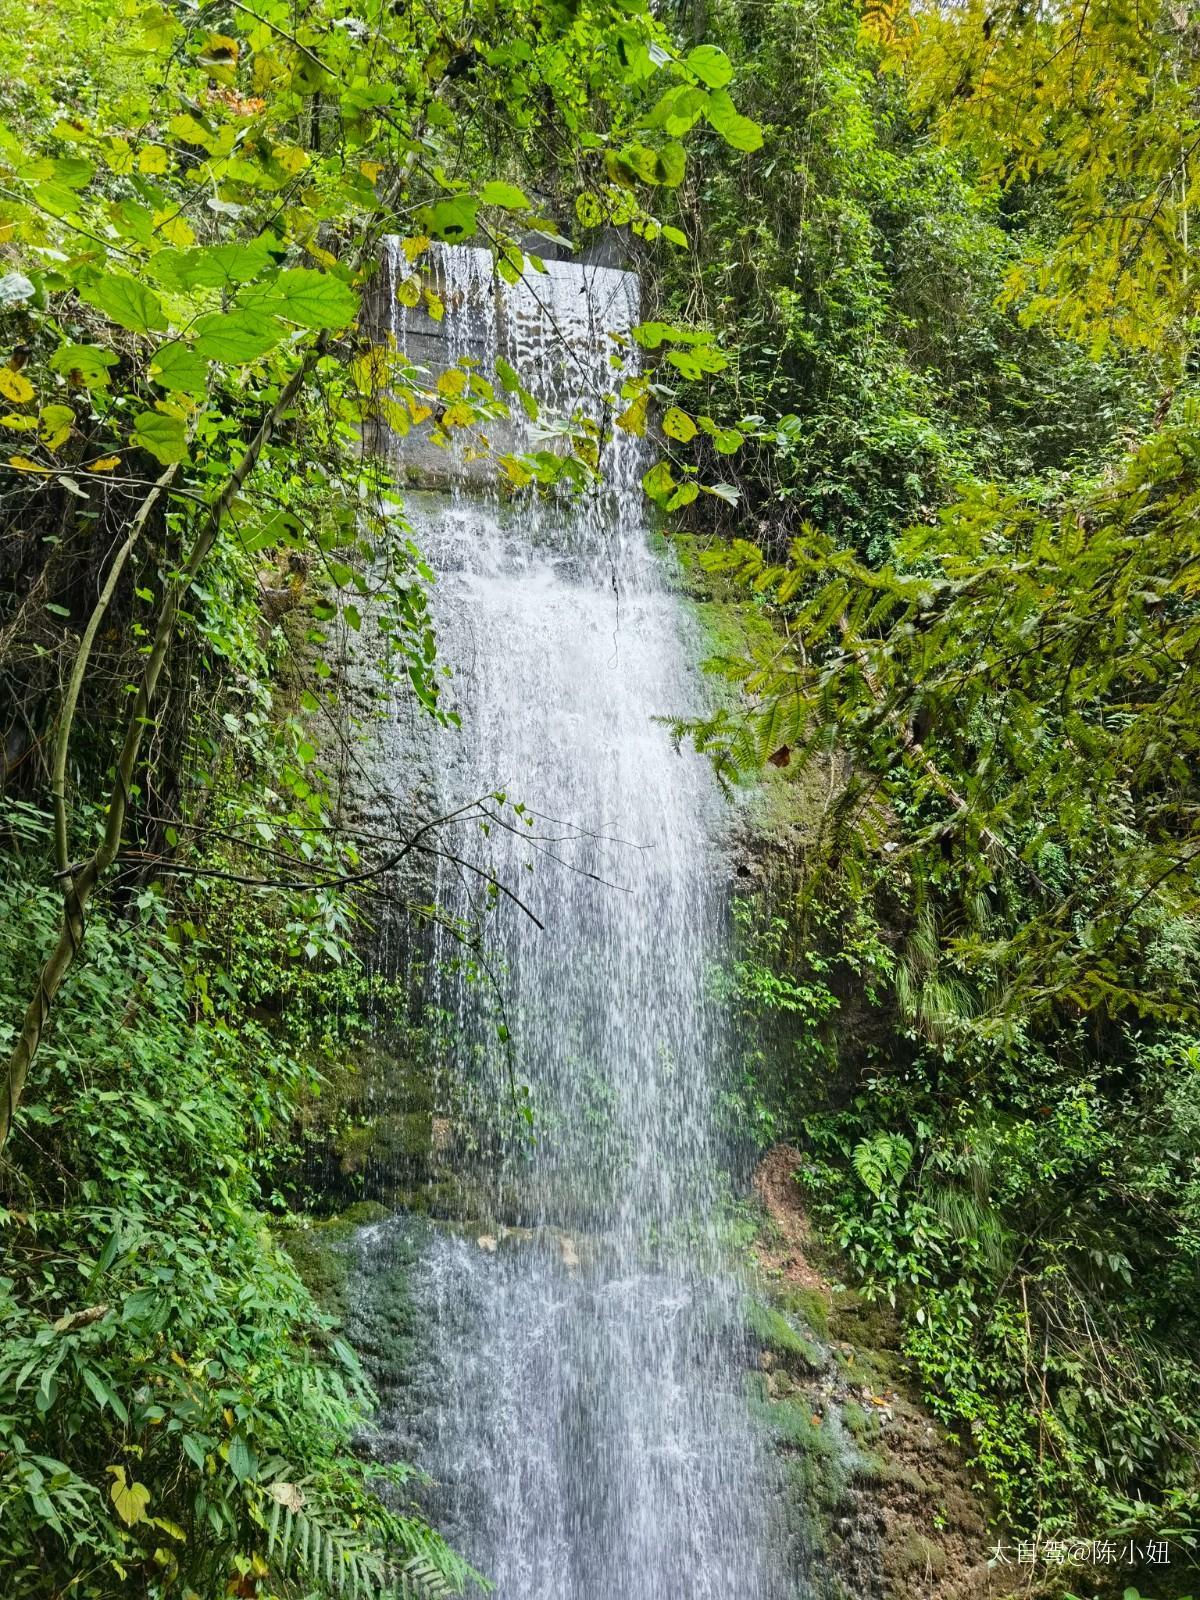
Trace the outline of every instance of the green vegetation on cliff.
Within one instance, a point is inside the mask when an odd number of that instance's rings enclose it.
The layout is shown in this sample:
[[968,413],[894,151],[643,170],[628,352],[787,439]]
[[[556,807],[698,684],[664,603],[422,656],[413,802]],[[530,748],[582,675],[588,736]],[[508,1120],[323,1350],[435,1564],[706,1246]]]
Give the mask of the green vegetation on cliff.
[[810,1212],[868,1288],[898,1305],[929,1402],[968,1442],[977,1475],[1010,1525],[1048,1532],[1172,1530],[1181,1556],[1200,1514],[1200,1381],[1194,1311],[1200,1279],[1200,1068],[1196,602],[1195,273],[1190,261],[1196,52],[1185,14],[1152,7],[855,6],[792,2],[710,7],[765,140],[752,159],[713,150],[679,200],[696,252],[664,282],[667,307],[711,318],[730,365],[675,400],[738,424],[742,446],[722,464],[740,499],[727,513],[704,499],[682,514],[707,605],[754,616],[753,629],[729,624],[709,666],[726,687],[716,715],[687,729],[729,783],[768,781],[732,986],[748,1035],[744,1112],[761,1133],[794,1140]]

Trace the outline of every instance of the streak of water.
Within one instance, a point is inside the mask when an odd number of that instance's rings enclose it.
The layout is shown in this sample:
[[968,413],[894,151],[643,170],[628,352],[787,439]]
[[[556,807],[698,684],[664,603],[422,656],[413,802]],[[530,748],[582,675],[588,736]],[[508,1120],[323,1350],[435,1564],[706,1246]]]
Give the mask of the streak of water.
[[[655,717],[694,708],[697,692],[684,612],[640,519],[638,442],[618,433],[605,458],[606,487],[571,504],[503,503],[486,495],[413,496],[408,510],[439,577],[435,611],[463,731],[436,739],[433,778],[442,812],[493,786],[531,808],[533,825],[495,831],[488,843],[497,877],[516,888],[544,928],[504,903],[492,922],[518,1073],[528,1084],[536,1124],[490,1153],[488,1212],[521,1225],[506,1232],[493,1222],[435,1236],[411,1275],[418,1312],[433,1341],[425,1387],[390,1397],[382,1447],[413,1453],[437,1479],[430,1510],[508,1600],[759,1600],[779,1592],[770,1575],[767,1477],[744,1401],[737,1285],[723,1268],[715,1218],[722,1153],[716,1129],[723,1033],[706,991],[706,971],[721,938],[722,867],[714,845],[720,820],[710,778],[696,757],[676,751]],[[610,334],[626,335],[639,314],[636,278],[610,269],[551,263],[546,275],[494,290],[482,252],[454,248],[437,256],[453,351],[490,363],[502,352],[550,405],[596,411],[598,395],[612,386]],[[448,943],[437,1001],[454,1016],[457,1064],[483,1101],[505,1102],[507,1064],[483,990],[453,965]],[[386,1274],[392,1235],[383,1227],[362,1240],[362,1272]],[[437,892],[453,908],[467,891],[444,863]]]

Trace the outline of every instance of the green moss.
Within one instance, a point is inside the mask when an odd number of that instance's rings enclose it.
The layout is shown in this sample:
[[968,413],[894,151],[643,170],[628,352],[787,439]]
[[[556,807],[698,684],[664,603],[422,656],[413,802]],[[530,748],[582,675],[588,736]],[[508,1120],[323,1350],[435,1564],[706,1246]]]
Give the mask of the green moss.
[[276,1238],[291,1260],[300,1278],[323,1310],[341,1320],[346,1311],[346,1292],[353,1261],[346,1247],[356,1228],[384,1219],[392,1214],[384,1206],[368,1201],[356,1203],[334,1218],[317,1222],[308,1218],[291,1220],[276,1230]]
[[826,1364],[824,1353],[813,1341],[801,1334],[781,1312],[759,1300],[751,1298],[746,1302],[745,1313],[746,1324],[763,1347],[783,1356],[800,1361],[812,1372],[819,1372]]
[[878,1418],[869,1412],[855,1400],[847,1400],[842,1404],[840,1414],[844,1426],[851,1437],[860,1442],[878,1439],[881,1430]]
[[908,1534],[897,1552],[896,1562],[901,1569],[910,1572],[928,1573],[934,1577],[941,1577],[946,1570],[947,1560],[946,1552],[942,1547],[913,1530]]
[[817,1340],[826,1341],[829,1336],[830,1304],[828,1296],[819,1288],[808,1288],[786,1285],[773,1295],[776,1303],[785,1313],[802,1318],[811,1332]]
[[372,1166],[380,1167],[388,1176],[426,1169],[432,1150],[432,1115],[426,1111],[408,1111],[383,1115],[343,1130],[337,1142],[343,1172],[360,1173]]

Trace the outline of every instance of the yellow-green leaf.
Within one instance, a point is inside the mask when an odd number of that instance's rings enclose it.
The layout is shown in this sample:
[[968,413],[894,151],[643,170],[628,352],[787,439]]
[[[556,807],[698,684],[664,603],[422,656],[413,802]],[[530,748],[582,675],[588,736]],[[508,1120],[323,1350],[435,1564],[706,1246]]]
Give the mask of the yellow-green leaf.
[[679,408],[672,406],[665,412],[662,425],[664,433],[680,442],[689,442],[697,433],[697,426],[690,416]]
[[625,431],[640,437],[645,435],[649,398],[648,391],[642,391],[616,419],[616,424]]
[[124,1466],[110,1466],[106,1470],[114,1478],[110,1488],[110,1497],[118,1514],[128,1527],[146,1519],[145,1512],[151,1498],[150,1491],[141,1483],[128,1481]]

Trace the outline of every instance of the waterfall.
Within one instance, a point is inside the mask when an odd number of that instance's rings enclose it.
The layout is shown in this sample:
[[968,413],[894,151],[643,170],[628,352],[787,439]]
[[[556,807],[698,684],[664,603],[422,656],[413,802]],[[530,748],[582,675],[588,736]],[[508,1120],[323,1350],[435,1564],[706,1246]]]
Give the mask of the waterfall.
[[[426,746],[431,803],[443,814],[491,789],[504,793],[508,825],[454,836],[456,852],[479,861],[522,902],[502,896],[486,922],[493,987],[443,934],[432,953],[429,999],[451,1019],[452,1075],[479,1112],[479,1139],[512,1129],[475,1162],[472,1216],[426,1233],[406,1270],[425,1371],[388,1392],[376,1448],[417,1462],[432,1476],[428,1512],[508,1600],[765,1600],[780,1592],[771,1574],[768,1465],[746,1408],[740,1291],[720,1244],[723,1151],[717,1116],[726,1039],[709,993],[711,964],[720,947],[725,870],[719,853],[720,807],[704,763],[674,746],[658,718],[698,709],[697,646],[666,561],[641,521],[641,442],[618,431],[604,454],[604,485],[575,498],[500,497],[480,487],[464,450],[446,457],[458,487],[405,501],[419,543],[437,574],[435,616],[462,729],[439,732]],[[615,387],[613,356],[633,370],[639,291],[632,273],[555,261],[509,285],[495,281],[487,252],[455,247],[435,253],[438,291],[448,310],[440,328],[393,310],[395,336],[414,360],[433,366],[472,356],[485,374],[503,353],[552,412],[599,411],[599,396]],[[367,1228],[358,1242],[361,1294],[394,1271],[403,1224]],[[409,789],[414,736],[396,722],[376,751],[396,795]],[[440,861],[436,891],[440,903],[464,912],[479,880],[454,862]],[[527,1090],[532,1126],[512,1113]]]

